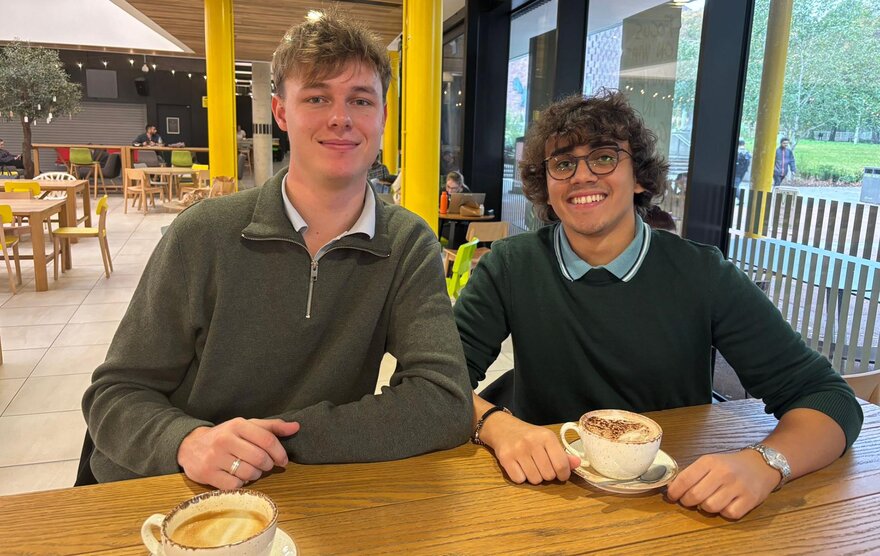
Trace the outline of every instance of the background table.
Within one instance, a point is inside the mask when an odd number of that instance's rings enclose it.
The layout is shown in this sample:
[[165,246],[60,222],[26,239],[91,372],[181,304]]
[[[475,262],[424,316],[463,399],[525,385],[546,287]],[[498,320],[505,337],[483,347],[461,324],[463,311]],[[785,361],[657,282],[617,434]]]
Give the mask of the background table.
[[[291,464],[282,472],[263,478],[250,487],[270,495],[279,506],[279,526],[295,538],[302,555],[363,553],[562,554],[596,552],[604,554],[803,553],[813,554],[880,553],[880,534],[876,525],[880,504],[880,408],[865,403],[866,424],[854,448],[829,467],[788,484],[738,523],[707,515],[666,502],[660,493],[622,497],[598,491],[578,478],[563,484],[515,485],[506,481],[490,451],[470,444],[414,458],[386,463],[306,466]],[[179,475],[161,477],[0,498],[0,536],[3,554],[144,554],[139,533],[141,522],[154,512],[166,513],[179,502],[205,490]],[[684,466],[706,453],[738,449],[765,436],[777,423],[755,399],[650,413],[665,428],[662,448]]]

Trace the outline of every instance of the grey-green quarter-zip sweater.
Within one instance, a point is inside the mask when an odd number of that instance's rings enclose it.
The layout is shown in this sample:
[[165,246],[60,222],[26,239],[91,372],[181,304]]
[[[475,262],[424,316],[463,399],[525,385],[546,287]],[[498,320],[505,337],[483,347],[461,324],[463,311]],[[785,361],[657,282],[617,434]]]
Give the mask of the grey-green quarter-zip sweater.
[[[179,472],[175,455],[183,438],[196,427],[218,424],[236,417],[280,418],[301,423],[301,432],[282,441],[292,460],[301,463],[367,462],[396,459],[460,445],[469,438],[473,407],[465,364],[446,291],[436,237],[421,219],[407,210],[376,201],[376,233],[372,239],[361,233],[341,238],[315,262],[284,212],[281,193],[283,171],[259,188],[199,203],[179,216],[155,249],[103,363],[95,372],[83,400],[83,410],[96,448],[90,466],[100,482]],[[374,395],[381,359],[387,351],[398,359],[398,367],[381,395]]]

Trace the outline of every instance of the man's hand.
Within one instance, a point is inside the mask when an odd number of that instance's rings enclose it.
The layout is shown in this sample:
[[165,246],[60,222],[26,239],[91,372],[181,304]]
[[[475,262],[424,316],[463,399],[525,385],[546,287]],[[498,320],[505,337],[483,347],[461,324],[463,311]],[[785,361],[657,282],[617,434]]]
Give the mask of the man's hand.
[[559,480],[566,481],[570,477],[571,469],[580,465],[580,461],[577,457],[569,455],[564,451],[557,435],[546,428],[532,425],[505,413],[497,412],[486,419],[479,437],[494,450],[497,459],[513,482],[522,483],[527,480],[532,484],[539,484],[543,481]]
[[668,486],[667,497],[671,502],[680,502],[683,506],[694,507],[709,513],[718,514],[729,519],[737,520],[762,503],[779,483],[781,476],[779,472],[768,465],[760,454],[753,450],[744,450],[736,453],[726,454],[714,454],[702,456],[680,473]]
[[[247,482],[256,480],[275,466],[285,466],[288,462],[287,453],[278,438],[290,436],[299,431],[299,423],[273,419],[268,420],[236,418],[213,427],[198,427],[183,439],[177,453],[177,462],[191,480],[220,489],[238,489]],[[231,473],[233,462],[240,459],[240,463],[234,474]]]

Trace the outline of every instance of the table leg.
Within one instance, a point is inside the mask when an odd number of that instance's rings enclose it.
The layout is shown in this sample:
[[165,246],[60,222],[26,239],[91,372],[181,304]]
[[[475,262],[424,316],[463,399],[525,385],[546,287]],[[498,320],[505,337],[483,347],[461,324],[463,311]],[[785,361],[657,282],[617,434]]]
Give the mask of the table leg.
[[[76,190],[69,190],[64,208],[66,215],[67,221],[75,224],[77,222],[76,211]],[[77,238],[73,237],[69,239],[73,243],[77,243]],[[59,217],[59,224],[61,227],[60,221]]]
[[[31,216],[29,219],[29,223],[33,253],[33,257],[35,276],[35,291],[39,292],[48,290],[48,282],[46,266],[45,246],[43,230],[44,219]],[[48,220],[49,215],[45,216]]]
[[[86,186],[83,190],[83,207],[85,219],[85,225],[88,227],[92,227],[92,220],[91,201]],[[75,218],[72,222],[76,222]]]

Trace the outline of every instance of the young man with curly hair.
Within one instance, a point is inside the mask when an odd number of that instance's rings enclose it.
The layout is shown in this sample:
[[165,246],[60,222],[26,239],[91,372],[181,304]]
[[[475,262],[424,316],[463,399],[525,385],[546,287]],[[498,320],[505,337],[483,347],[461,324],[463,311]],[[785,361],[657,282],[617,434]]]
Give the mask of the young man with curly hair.
[[[219,488],[236,488],[291,460],[301,463],[363,462],[396,459],[459,445],[468,439],[473,409],[464,361],[446,291],[436,237],[425,222],[409,211],[380,202],[367,183],[367,173],[379,150],[385,118],[384,98],[392,75],[385,48],[364,28],[333,11],[289,29],[272,59],[276,93],[271,103],[276,122],[291,138],[290,164],[261,187],[197,204],[180,215],[157,245],[104,362],[95,372],[82,404],[95,446],[89,466],[100,482],[183,471],[191,480]],[[390,353],[399,361],[390,386],[374,396],[383,354]]]
[[[823,357],[807,348],[764,294],[717,250],[647,226],[641,217],[664,188],[668,166],[655,152],[656,139],[620,93],[605,93],[595,98],[569,97],[548,107],[527,133],[522,170],[524,192],[548,227],[496,242],[482,259],[454,308],[473,387],[478,385],[509,333],[514,342],[513,416],[475,395],[474,440],[491,448],[509,477],[516,482],[568,479],[579,459],[564,452],[556,434],[538,425],[577,420],[585,411],[610,407],[641,412],[711,403],[713,345],[732,364],[749,393],[760,398],[780,421],[774,432],[753,449],[704,456],[682,471],[668,486],[668,499],[737,520],[786,481],[828,465],[856,440],[863,416],[851,390]],[[778,458],[765,461],[764,452],[788,460],[783,466]]]

